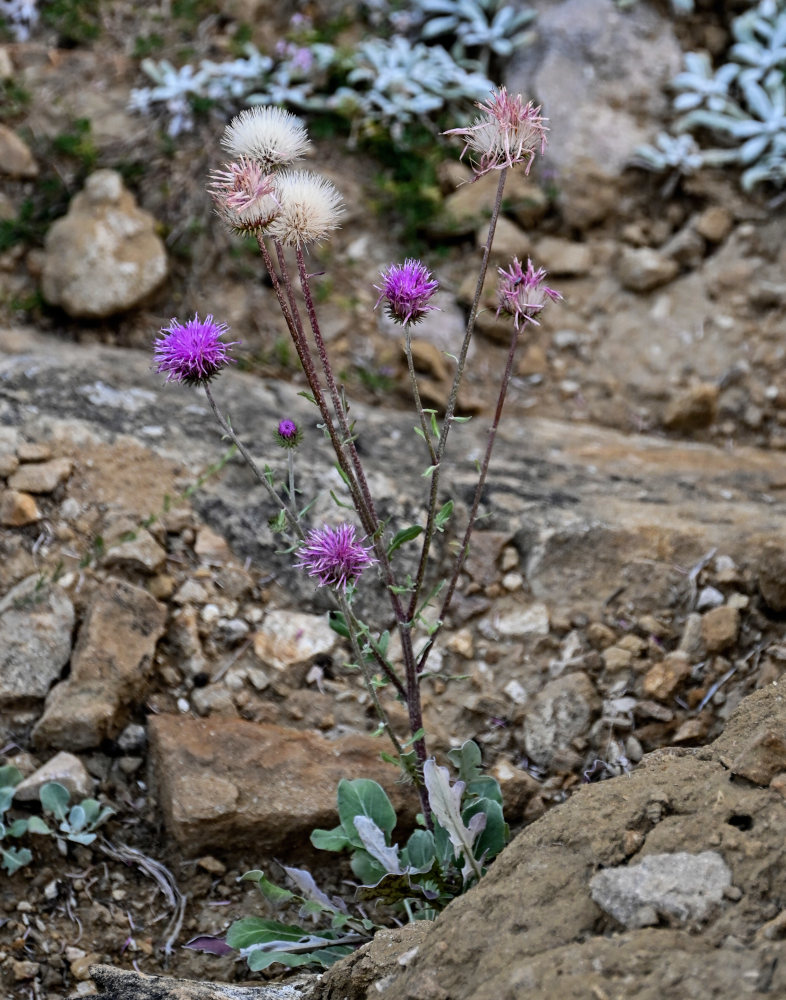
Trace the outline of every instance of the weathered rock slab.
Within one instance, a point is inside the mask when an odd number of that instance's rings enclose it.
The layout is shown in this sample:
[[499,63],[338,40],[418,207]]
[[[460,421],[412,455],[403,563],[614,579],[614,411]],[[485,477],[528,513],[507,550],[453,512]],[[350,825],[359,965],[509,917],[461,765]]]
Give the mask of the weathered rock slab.
[[731,871],[717,852],[708,851],[697,854],[686,852],[647,856],[639,864],[605,869],[597,873],[589,883],[593,901],[628,929],[657,924],[662,917],[683,923],[703,920],[711,910],[722,902],[724,890],[731,886]]
[[[511,1000],[524,995],[543,1000],[623,995],[648,1000],[707,1000],[728,995],[729,982],[749,983],[751,992],[786,993],[786,942],[768,930],[769,901],[784,898],[786,871],[780,863],[786,801],[774,788],[760,788],[733,778],[721,758],[739,751],[750,726],[779,730],[786,722],[786,700],[781,685],[772,684],[745,700],[729,722],[728,733],[714,744],[697,750],[665,749],[649,754],[631,774],[578,789],[571,798],[523,830],[500,856],[480,884],[453,902],[416,942],[402,941],[400,956],[416,948],[405,964],[389,954],[376,979],[366,968],[355,990],[353,968],[368,960],[369,945],[335,966],[315,986],[312,1000],[411,1000],[423,997],[457,1000]],[[706,911],[703,933],[657,927],[608,936],[608,921],[591,896],[592,879],[600,868],[633,868],[656,856],[711,853],[718,874],[713,909]]]
[[127,720],[125,715],[144,689],[146,673],[152,661],[156,643],[164,631],[166,609],[147,592],[124,581],[110,579],[94,598],[79,632],[71,660],[71,675],[52,689],[47,699],[44,712],[33,732],[36,744],[68,750],[78,750],[98,746],[104,738],[117,735]]
[[27,578],[9,591],[0,602],[0,704],[29,699],[43,699],[68,662],[71,652],[75,612],[71,601],[60,587],[48,583],[36,575]]
[[186,716],[162,715],[150,718],[151,777],[168,831],[188,855],[221,847],[252,847],[260,852],[282,850],[306,842],[312,830],[336,825],[336,788],[342,778],[372,777],[385,787],[399,815],[413,806],[408,790],[397,783],[397,771],[379,760],[380,741],[359,735],[330,740],[315,732],[231,718],[194,719]]

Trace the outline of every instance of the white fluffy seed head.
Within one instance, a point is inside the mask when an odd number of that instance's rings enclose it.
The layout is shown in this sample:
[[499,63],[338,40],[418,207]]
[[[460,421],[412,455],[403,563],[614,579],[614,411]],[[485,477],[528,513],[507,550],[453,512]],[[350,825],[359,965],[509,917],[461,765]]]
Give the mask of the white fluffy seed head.
[[233,159],[248,157],[258,162],[266,172],[288,165],[301,158],[311,145],[305,126],[295,115],[276,107],[267,106],[247,109],[239,113],[226,128],[221,142]]
[[281,210],[268,229],[268,234],[285,245],[297,247],[316,242],[326,237],[330,231],[336,228],[343,211],[341,196],[332,183],[320,175],[307,171],[286,171],[276,176],[276,195]]

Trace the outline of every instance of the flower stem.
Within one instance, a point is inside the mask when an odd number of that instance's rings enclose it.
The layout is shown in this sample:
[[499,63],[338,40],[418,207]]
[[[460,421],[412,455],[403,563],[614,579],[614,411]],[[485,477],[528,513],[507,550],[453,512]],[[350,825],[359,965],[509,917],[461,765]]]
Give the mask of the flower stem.
[[410,323],[406,323],[405,328],[405,351],[412,390],[417,412],[420,420],[422,433],[429,452],[432,465],[436,465],[437,459],[430,433],[430,428],[421,401],[412,352]]
[[[473,335],[498,217],[500,213],[507,172],[505,167],[500,173],[495,201],[490,221],[474,297],[460,351],[433,464],[426,525],[415,585],[408,609],[408,615],[410,619],[414,616],[425,576],[429,553],[435,529],[441,466],[445,453],[447,441],[454,417],[459,388],[462,380],[468,349]],[[418,668],[422,671],[425,661]],[[447,610],[447,604],[443,604],[443,610]],[[426,650],[431,648],[430,642]]]
[[266,476],[259,468],[248,450],[236,434],[216,403],[208,383],[204,383],[204,389],[216,419],[224,432],[238,449],[256,478],[261,483],[277,506],[284,512],[288,525],[295,535],[302,540],[304,535],[299,523],[296,512],[290,505],[293,500],[290,496],[290,503],[285,502],[271,484]]
[[493,421],[489,430],[487,443],[465,533],[441,607],[436,630],[429,638],[429,642],[419,658],[418,665],[419,673],[424,669],[435,640],[442,627],[470,546],[470,539],[476,520],[490,464],[491,457],[502,413],[507,391],[512,375],[513,364],[520,334],[519,328],[514,327],[506,363],[501,382]]

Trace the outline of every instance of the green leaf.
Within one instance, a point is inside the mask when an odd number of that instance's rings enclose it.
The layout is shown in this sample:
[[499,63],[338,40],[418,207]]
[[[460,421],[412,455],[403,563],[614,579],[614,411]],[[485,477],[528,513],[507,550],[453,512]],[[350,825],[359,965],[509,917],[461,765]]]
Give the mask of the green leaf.
[[316,849],[339,852],[349,848],[352,846],[344,831],[343,826],[339,826],[332,830],[314,829],[310,836],[311,843]]
[[269,519],[268,524],[272,532],[277,533],[281,533],[285,532],[288,524],[286,515],[284,510],[282,509],[276,516]]
[[472,798],[486,798],[496,802],[501,806],[503,805],[502,794],[498,781],[490,775],[482,775],[467,782],[466,795]]
[[489,799],[479,799],[468,806],[462,813],[462,818],[468,825],[471,818],[478,813],[485,813],[487,823],[473,846],[475,857],[483,860],[484,865],[498,854],[508,842],[510,834],[509,828],[504,820],[502,808],[499,803]]
[[431,427],[432,433],[435,438],[439,438],[440,434],[439,429],[436,413],[436,411],[432,410],[430,411]]
[[436,858],[436,847],[433,833],[428,830],[415,830],[408,840],[403,854],[406,864],[414,868],[427,869]]
[[448,500],[440,509],[435,516],[435,526],[436,530],[442,532],[449,520],[453,512],[454,504],[453,500]]
[[82,805],[74,805],[69,812],[67,819],[62,822],[60,828],[63,832],[70,833],[78,833],[85,829],[87,821],[86,812]]
[[5,848],[0,845],[0,867],[5,868],[10,876],[20,868],[29,863],[32,859],[32,854],[29,849],[25,848],[20,849],[14,848]]
[[316,400],[312,393],[305,391],[301,391],[296,395],[300,396],[315,405],[318,405]]
[[468,740],[459,748],[453,749],[447,753],[447,757],[450,762],[457,770],[459,779],[467,783],[481,776],[480,768],[482,757],[478,745],[472,740]]
[[0,766],[0,789],[8,787],[14,787],[21,782],[23,775],[15,766],[11,765]]
[[363,778],[351,780],[343,779],[339,782],[337,796],[338,813],[344,832],[354,847],[362,848],[363,844],[358,834],[353,821],[355,816],[362,815],[369,817],[387,834],[391,833],[396,824],[396,814],[383,788],[375,781]]
[[344,638],[350,638],[350,633],[344,614],[336,609],[329,612],[329,624],[332,630]]
[[41,787],[39,794],[42,807],[45,811],[53,814],[58,821],[64,821],[67,815],[67,809],[70,798],[70,794],[67,788],[57,782],[48,782]]
[[430,466],[421,474],[423,478],[427,478],[431,477],[433,473],[438,467],[437,465]]
[[264,897],[275,904],[286,902],[296,898],[295,894],[291,891],[277,885],[268,879],[262,870],[255,870],[244,873],[239,880],[253,882]]
[[338,507],[343,508],[349,510],[354,510],[354,507],[350,504],[346,503],[342,501],[338,498],[333,490],[329,490],[329,494],[331,498]]
[[292,943],[296,943],[306,936],[302,928],[292,925],[287,925],[280,922],[251,916],[242,918],[234,922],[227,931],[226,944],[230,947],[240,950],[256,945],[280,941],[288,941]]
[[418,525],[414,525],[402,529],[397,532],[390,544],[387,551],[388,558],[399,548],[404,544],[418,537],[424,530],[422,526]]
[[335,464],[335,468],[343,482],[349,487],[350,485],[350,480],[348,474],[343,470],[339,464]]
[[29,833],[41,835],[52,835],[53,831],[41,817],[35,816],[31,816],[27,822],[27,832]]
[[367,885],[372,885],[378,883],[387,873],[384,866],[375,861],[365,850],[359,849],[354,851],[350,861],[352,872],[360,883]]
[[6,835],[16,838],[23,836],[28,831],[29,823],[28,819],[16,819],[6,828]]

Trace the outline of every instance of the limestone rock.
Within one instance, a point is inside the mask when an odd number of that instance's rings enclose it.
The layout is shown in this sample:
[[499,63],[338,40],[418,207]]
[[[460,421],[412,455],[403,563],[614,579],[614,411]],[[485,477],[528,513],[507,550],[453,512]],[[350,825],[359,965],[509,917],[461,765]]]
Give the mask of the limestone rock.
[[9,489],[0,493],[0,524],[6,527],[20,527],[37,522],[42,517],[34,498],[28,493]]
[[575,739],[584,737],[589,731],[594,715],[600,708],[600,700],[590,680],[584,673],[571,673],[556,678],[545,686],[535,697],[524,721],[524,742],[527,754],[539,767],[561,766],[561,760],[567,756],[576,757],[571,745]]
[[636,248],[624,247],[618,262],[618,273],[621,284],[627,289],[638,292],[646,292],[665,284],[672,280],[679,273],[679,264],[673,259],[649,247]]
[[68,662],[71,653],[72,637],[75,615],[72,603],[61,587],[43,582],[38,574],[29,577],[10,590],[0,601],[0,705],[31,699],[43,699]]
[[591,895],[596,904],[627,928],[641,927],[656,924],[663,917],[684,923],[702,920],[722,902],[724,890],[731,885],[731,871],[718,853],[707,851],[696,854],[681,852],[669,854],[648,855],[639,864],[605,869],[597,873],[590,882]]
[[145,591],[123,581],[109,579],[94,597],[80,630],[71,660],[71,675],[52,690],[47,699],[44,713],[34,729],[33,738],[37,744],[71,750],[79,750],[99,745],[104,738],[117,736],[126,720],[125,713],[144,691],[146,672],[151,662],[157,641],[164,631],[166,609]]
[[736,607],[725,605],[713,609],[705,613],[702,619],[702,636],[706,649],[711,653],[721,652],[735,643],[740,629],[740,612]]
[[573,277],[587,274],[591,268],[593,259],[592,249],[589,245],[554,236],[540,238],[537,244],[537,252],[536,265],[545,267],[551,276],[569,276]]
[[663,418],[664,426],[671,431],[687,432],[708,427],[714,422],[717,410],[719,391],[716,385],[709,383],[697,383],[685,392],[675,397],[667,407]]
[[51,303],[60,306],[72,317],[101,318],[132,308],[140,303],[161,284],[168,272],[165,247],[155,231],[155,219],[137,206],[131,193],[125,189],[120,175],[110,170],[99,170],[88,177],[83,191],[74,196],[66,216],[54,223],[47,235],[42,277],[43,296]]
[[252,847],[259,852],[282,850],[300,844],[315,827],[329,828],[335,825],[336,788],[341,778],[369,777],[384,785],[401,819],[401,809],[416,806],[416,796],[397,782],[396,770],[379,760],[380,742],[370,737],[358,735],[329,740],[314,731],[289,729],[277,725],[226,718],[195,719],[181,716],[163,715],[150,717],[149,730],[152,776],[168,832],[189,855],[231,844],[235,847]]
[[267,614],[254,640],[254,653],[264,666],[280,671],[307,667],[316,656],[329,656],[338,643],[338,636],[331,628],[326,617],[285,610],[275,610]]
[[[90,968],[90,975],[99,990],[98,995],[116,1000],[304,1000],[316,976],[301,974],[283,983],[274,983],[254,986],[216,983],[205,981],[195,981],[145,974],[106,965],[95,965]],[[73,1000],[84,994],[76,993]]]
[[32,178],[37,176],[39,172],[38,166],[27,144],[13,131],[5,125],[0,124],[0,173],[17,178]]
[[80,759],[71,753],[61,751],[16,786],[14,799],[23,802],[37,801],[40,788],[48,782],[58,782],[68,789],[73,800],[79,801],[91,795],[93,790],[93,781]]
[[47,494],[52,492],[71,475],[73,464],[72,460],[68,458],[59,458],[43,462],[31,462],[21,465],[9,479],[9,487],[14,490],[37,494]]
[[[682,57],[671,20],[642,3],[623,11],[611,0],[563,0],[539,4],[537,23],[538,44],[525,49],[517,58],[509,73],[508,90],[545,98],[550,131],[546,161],[562,174],[570,170],[584,157],[613,177],[622,171],[636,146],[652,138],[647,132],[648,120],[657,120],[666,109],[665,87],[681,67]],[[596,187],[595,197],[602,197],[603,187]],[[590,184],[583,189],[589,194]]]
[[643,691],[649,697],[662,701],[668,700],[686,677],[690,674],[691,666],[688,656],[682,652],[676,651],[666,655],[662,661],[656,663],[649,669],[642,682]]

